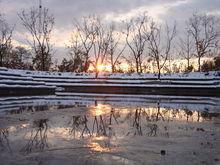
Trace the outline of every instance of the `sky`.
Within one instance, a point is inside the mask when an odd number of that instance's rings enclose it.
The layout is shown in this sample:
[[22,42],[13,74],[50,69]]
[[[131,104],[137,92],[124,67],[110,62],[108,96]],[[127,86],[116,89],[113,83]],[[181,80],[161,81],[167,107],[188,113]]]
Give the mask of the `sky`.
[[[55,25],[52,40],[54,47],[55,52],[54,59],[58,59],[58,63],[62,58],[67,56],[67,52],[66,45],[68,44],[73,26],[73,20],[82,18],[83,16],[94,15],[100,15],[105,21],[109,22],[113,21],[120,22],[123,20],[128,19],[137,15],[142,12],[147,11],[150,16],[159,22],[164,22],[173,23],[175,20],[177,23],[177,28],[180,34],[183,31],[186,20],[195,12],[205,12],[209,14],[214,14],[220,17],[220,0],[42,0],[43,7],[47,7],[54,16],[55,18]],[[15,29],[13,37],[14,43],[21,45],[25,45],[27,44],[24,33],[25,31],[18,17],[18,13],[23,9],[28,9],[34,6],[38,8],[39,0],[0,0],[0,10],[3,14],[9,24],[15,25]]]

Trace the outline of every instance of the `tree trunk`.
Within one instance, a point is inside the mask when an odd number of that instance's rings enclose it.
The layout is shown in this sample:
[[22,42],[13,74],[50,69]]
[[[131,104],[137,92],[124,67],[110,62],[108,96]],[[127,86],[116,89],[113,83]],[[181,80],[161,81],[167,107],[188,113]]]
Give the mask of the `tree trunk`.
[[99,72],[97,69],[95,73],[95,77],[97,80]]
[[138,59],[136,59],[136,72],[139,73],[139,66]]
[[158,80],[160,80],[161,76],[161,70],[162,69],[158,68]]
[[157,62],[158,74],[158,80],[160,80],[161,74],[161,69],[159,59]]
[[115,67],[112,63],[112,73],[115,73]]
[[1,52],[0,57],[0,67],[3,67],[3,56]]
[[198,60],[198,71],[201,72],[201,57],[199,55]]
[[190,61],[188,57],[187,62],[187,69],[189,69],[190,65]]

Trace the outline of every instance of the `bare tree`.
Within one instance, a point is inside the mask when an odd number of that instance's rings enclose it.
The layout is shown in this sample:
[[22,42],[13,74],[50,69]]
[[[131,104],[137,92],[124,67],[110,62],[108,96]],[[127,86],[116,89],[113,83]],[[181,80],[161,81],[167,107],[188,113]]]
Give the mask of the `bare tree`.
[[187,69],[191,68],[190,67],[190,61],[193,56],[194,50],[193,40],[188,29],[187,28],[185,35],[184,33],[184,37],[182,39],[181,37],[179,42],[180,52],[180,56],[184,58],[186,61],[187,59]]
[[[76,20],[75,23],[75,29],[77,34],[78,32],[78,38],[79,36],[82,52],[84,53],[85,59],[85,65],[87,66],[92,63],[95,72],[95,76],[97,79],[99,72],[99,65],[103,64],[103,63],[106,59],[107,56],[110,39],[109,31],[103,23],[102,23],[100,18],[96,16],[90,16],[88,17],[84,17],[82,23],[81,23]],[[85,71],[87,71],[89,67],[85,67]]]
[[146,40],[145,34],[147,30],[148,18],[145,14],[144,15],[139,17],[135,19],[133,19],[126,23],[126,42],[131,51],[133,56],[135,60],[136,72],[138,73],[142,73],[143,71],[142,65],[144,57],[143,58],[143,54],[145,49],[147,38]]
[[119,63],[119,59],[122,55],[126,47],[126,45],[125,45],[120,48],[121,35],[118,31],[115,35],[115,28],[113,24],[110,27],[109,36],[110,34],[110,41],[108,51],[108,53],[110,57],[110,61],[112,72],[113,73],[115,73],[116,69],[116,65]]
[[218,26],[219,22],[219,19],[218,19],[214,16],[209,15],[205,14],[193,14],[193,16],[188,20],[189,31],[193,38],[196,49],[196,53],[195,55],[198,59],[198,71],[202,70],[201,69],[201,58],[205,56],[208,52],[210,52],[212,48],[216,47],[218,43],[218,38],[220,35],[220,31]]
[[105,30],[107,29],[98,17],[93,17],[95,24],[95,29],[93,35],[94,40],[93,47],[93,53],[94,57],[92,61],[92,64],[95,70],[95,76],[97,79],[99,72],[99,65],[102,65],[105,61],[107,57],[108,50],[110,42],[110,35],[109,30]]
[[23,25],[29,32],[31,37],[28,37],[28,42],[32,48],[35,54],[35,56],[33,60],[33,62],[36,68],[40,70],[45,71],[49,70],[52,63],[52,45],[50,39],[51,41],[51,33],[53,29],[54,23],[54,16],[49,14],[49,9],[45,8],[38,10],[40,9],[34,8],[29,9],[31,10],[25,11],[26,10],[21,11],[18,15],[21,20]]
[[69,66],[71,67],[70,70],[76,72],[87,72],[87,71],[89,68],[89,62],[88,53],[83,49],[83,45],[80,40],[80,34],[76,32],[73,32],[73,34],[71,38],[70,45],[68,46],[70,58],[71,58],[70,60],[72,64]]
[[[158,25],[153,21],[152,20],[150,27],[150,31],[148,34],[147,32],[149,55],[150,56],[155,60],[158,72],[158,79],[160,79],[161,74],[161,70],[164,66],[169,56],[171,50],[172,44],[172,42],[175,36],[176,32],[176,24],[171,28],[166,24],[165,28],[164,29],[165,36],[162,36],[162,25]],[[164,39],[164,41],[161,40]]]
[[11,43],[12,37],[12,33],[14,28],[10,27],[3,17],[0,14],[0,67],[6,66],[4,64],[4,60],[8,57],[6,57],[9,53],[12,47]]
[[72,43],[71,41],[72,46],[73,47],[71,47],[74,53],[75,54],[77,54],[80,50],[82,53],[83,57],[80,57],[84,59],[83,66],[83,71],[86,72],[88,71],[90,64],[91,53],[95,40],[95,27],[96,22],[94,18],[95,17],[90,16],[88,17],[84,17],[81,23],[76,20],[75,19],[74,29],[74,33],[72,37]]

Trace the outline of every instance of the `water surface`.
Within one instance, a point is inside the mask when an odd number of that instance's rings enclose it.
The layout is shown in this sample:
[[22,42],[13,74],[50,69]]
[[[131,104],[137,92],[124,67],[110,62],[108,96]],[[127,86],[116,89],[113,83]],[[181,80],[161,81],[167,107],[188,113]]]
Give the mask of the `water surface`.
[[205,103],[184,103],[180,104],[166,103],[160,100],[135,102],[127,101],[120,101],[80,100],[69,99],[60,101],[55,101],[42,99],[27,101],[9,101],[4,104],[0,104],[1,113],[0,118],[0,157],[2,164],[105,164],[216,164],[220,163],[220,114],[217,107],[211,104]]

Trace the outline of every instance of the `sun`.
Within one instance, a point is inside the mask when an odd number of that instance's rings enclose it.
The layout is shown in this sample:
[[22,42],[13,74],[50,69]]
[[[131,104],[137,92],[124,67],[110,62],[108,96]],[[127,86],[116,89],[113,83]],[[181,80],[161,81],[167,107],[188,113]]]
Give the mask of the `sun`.
[[111,70],[111,66],[110,65],[98,64],[97,66],[97,70],[100,72],[107,72],[105,71],[110,72]]
[[100,73],[101,72],[105,70],[105,65],[101,64],[99,64],[97,65],[97,69]]

